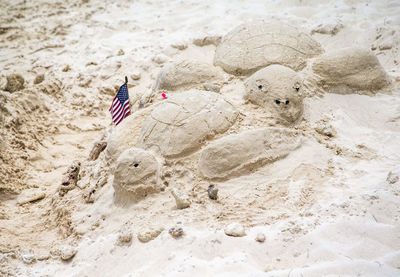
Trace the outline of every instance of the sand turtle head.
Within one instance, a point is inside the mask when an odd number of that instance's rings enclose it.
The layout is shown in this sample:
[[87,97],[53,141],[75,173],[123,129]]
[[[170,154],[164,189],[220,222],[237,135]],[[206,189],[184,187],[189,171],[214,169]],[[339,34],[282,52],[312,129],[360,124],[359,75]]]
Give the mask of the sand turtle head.
[[114,178],[113,185],[115,192],[115,202],[123,203],[136,202],[144,198],[149,194],[161,191],[160,174],[160,165],[157,159],[151,152],[137,148],[129,148],[120,155],[116,162],[116,167],[114,173]]
[[302,80],[296,72],[287,67],[279,65],[272,65],[256,72],[247,79],[245,84],[246,90],[245,95],[245,99],[268,110],[275,117],[285,123],[293,123],[301,116],[303,108],[302,97]]

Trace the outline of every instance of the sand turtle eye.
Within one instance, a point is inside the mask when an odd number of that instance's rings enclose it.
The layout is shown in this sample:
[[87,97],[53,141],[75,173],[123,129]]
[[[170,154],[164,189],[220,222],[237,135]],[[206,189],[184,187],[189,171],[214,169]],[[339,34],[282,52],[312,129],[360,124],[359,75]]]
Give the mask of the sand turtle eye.
[[278,100],[275,100],[275,103],[278,105],[281,103],[280,100],[276,99]]
[[262,85],[258,85],[258,88],[261,89],[264,87]]
[[133,165],[134,167],[138,167],[140,165],[138,163],[134,163]]

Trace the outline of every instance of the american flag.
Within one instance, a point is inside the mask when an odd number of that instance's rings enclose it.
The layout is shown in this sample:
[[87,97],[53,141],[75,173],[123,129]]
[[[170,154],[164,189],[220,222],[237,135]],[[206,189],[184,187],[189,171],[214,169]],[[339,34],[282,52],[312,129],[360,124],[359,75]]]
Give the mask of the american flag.
[[109,110],[111,114],[113,122],[117,125],[125,118],[130,114],[130,106],[128,92],[127,84],[125,82],[120,88],[112,103],[112,104]]

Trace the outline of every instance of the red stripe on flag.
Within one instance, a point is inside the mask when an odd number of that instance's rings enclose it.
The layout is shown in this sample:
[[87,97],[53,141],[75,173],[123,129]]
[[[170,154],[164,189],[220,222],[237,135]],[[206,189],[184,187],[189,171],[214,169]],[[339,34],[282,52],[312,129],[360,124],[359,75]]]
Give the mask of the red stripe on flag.
[[115,122],[120,120],[121,118],[122,120],[123,115],[122,110],[119,114],[114,117],[113,118],[114,123]]
[[113,106],[113,108],[111,112],[113,113],[117,112],[118,109],[122,106],[119,101]]
[[116,110],[112,112],[112,116],[113,118],[119,116],[119,115],[122,111],[122,107],[120,104],[117,110],[116,108]]
[[117,96],[115,96],[112,103],[111,108],[110,106],[109,111],[111,111],[115,104],[115,100],[118,99]]

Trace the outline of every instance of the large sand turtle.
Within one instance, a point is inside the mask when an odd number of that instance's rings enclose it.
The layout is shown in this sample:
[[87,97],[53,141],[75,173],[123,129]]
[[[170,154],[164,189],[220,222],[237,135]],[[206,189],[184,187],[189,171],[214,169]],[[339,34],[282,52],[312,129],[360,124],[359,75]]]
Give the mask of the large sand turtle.
[[[289,128],[261,128],[223,136],[216,140],[214,135],[225,133],[236,121],[238,110],[218,93],[192,90],[171,94],[167,100],[155,108],[143,124],[137,147],[145,150],[132,149],[122,154],[117,162],[117,169],[114,178],[114,187],[116,191],[116,200],[137,200],[151,193],[159,191],[159,165],[155,157],[159,155],[168,159],[182,158],[194,152],[201,151],[198,163],[201,176],[207,179],[224,179],[250,172],[255,168],[283,158],[296,149],[301,146],[301,134]],[[220,66],[228,73],[246,75],[244,99],[263,108],[284,125],[291,126],[300,120],[303,109],[303,98],[313,93],[303,91],[317,89],[332,93],[359,93],[374,94],[390,84],[390,80],[377,58],[371,51],[356,47],[339,49],[325,53],[320,45],[309,36],[293,27],[278,23],[268,24],[264,22],[242,25],[228,33],[216,50],[215,65]],[[159,74],[158,82],[170,90],[194,88],[199,84],[215,77],[214,70],[207,71],[212,65],[189,62],[175,64],[165,69],[168,74]],[[140,170],[139,164],[146,164],[152,171],[137,175],[138,181],[118,173],[127,167],[136,176]],[[214,140],[204,147],[206,140]]]

